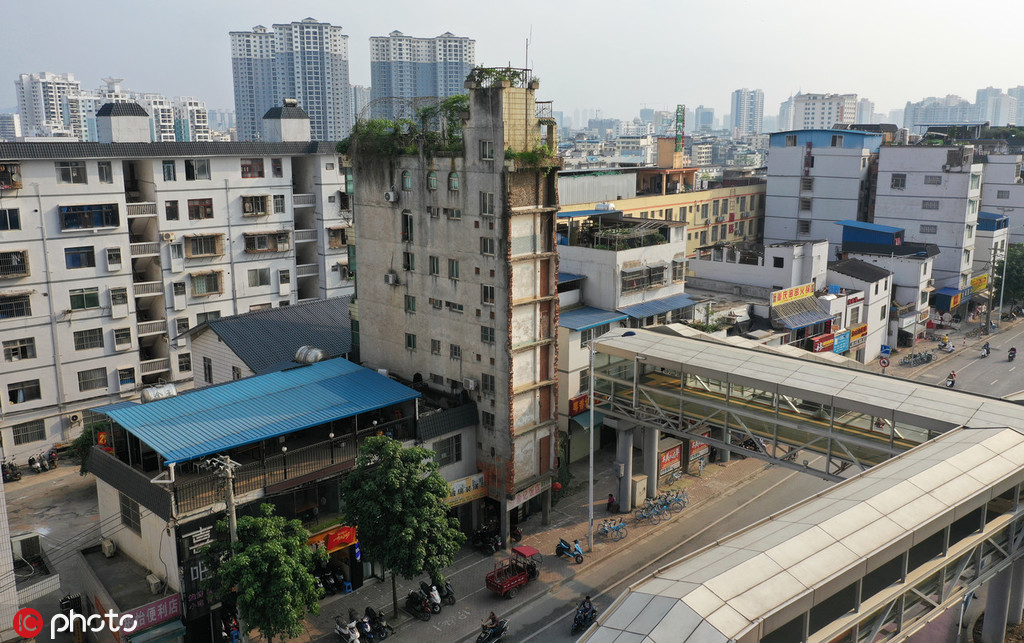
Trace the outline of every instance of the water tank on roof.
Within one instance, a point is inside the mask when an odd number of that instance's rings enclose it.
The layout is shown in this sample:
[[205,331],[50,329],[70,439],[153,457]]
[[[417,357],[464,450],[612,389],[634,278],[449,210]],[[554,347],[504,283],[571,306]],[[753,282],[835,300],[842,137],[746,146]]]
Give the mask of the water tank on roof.
[[299,348],[295,355],[294,361],[303,364],[310,364],[322,361],[328,357],[327,353],[323,350],[315,347],[306,345]]
[[145,403],[176,396],[177,394],[176,388],[174,384],[162,384],[164,385],[153,386],[144,389],[141,396],[143,404]]
[[605,211],[614,211],[617,209],[615,203],[609,202],[604,202],[596,204],[595,209]]

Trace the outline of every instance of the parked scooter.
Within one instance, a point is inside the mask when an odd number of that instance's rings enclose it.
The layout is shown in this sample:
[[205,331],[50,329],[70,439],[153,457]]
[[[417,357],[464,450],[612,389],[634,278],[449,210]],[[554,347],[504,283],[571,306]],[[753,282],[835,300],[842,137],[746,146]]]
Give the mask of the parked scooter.
[[360,635],[357,629],[354,621],[347,622],[339,615],[335,616],[336,625],[334,630],[339,639],[343,643],[354,643],[360,640]]
[[2,475],[4,483],[20,480],[22,475],[18,466],[13,460],[9,461],[4,457],[1,466],[2,470]]
[[364,618],[367,618],[378,640],[385,640],[389,635],[394,633],[394,628],[387,623],[383,612],[368,606],[364,612]]
[[437,587],[427,583],[424,581],[420,581],[420,588],[424,595],[426,595],[429,600],[430,611],[434,614],[440,613],[442,609],[442,604],[440,595]]
[[36,456],[29,456],[27,463],[29,469],[36,473],[40,473],[44,470],[40,461]]
[[487,527],[482,527],[474,532],[471,542],[476,547],[489,555],[493,554],[503,547],[503,543],[502,539],[498,533]]
[[456,602],[456,596],[451,584],[446,578],[442,583],[436,578],[431,578],[431,584],[436,587],[442,601],[450,605],[454,605]]
[[577,564],[582,564],[584,559],[583,552],[578,539],[574,540],[574,544],[570,546],[568,542],[561,538],[560,539],[555,551],[556,557],[567,556],[574,558]]
[[511,527],[510,535],[511,539],[515,542],[521,541],[523,534],[522,529],[517,525]]
[[571,634],[575,634],[585,629],[597,619],[597,609],[592,607],[589,611],[585,608],[585,603],[581,602],[577,608],[573,623],[571,630]]
[[334,595],[339,591],[339,588],[332,573],[326,568],[321,568],[316,572],[315,576],[319,579],[327,594]]
[[486,624],[482,626],[482,631],[476,640],[476,643],[496,643],[502,640],[508,629],[508,619],[501,619],[496,628],[488,628]]
[[414,616],[424,621],[429,621],[431,616],[430,599],[420,590],[414,590],[409,592],[406,599],[405,609]]
[[361,640],[373,643],[375,639],[372,626],[370,625],[369,618],[365,616],[360,617],[353,608],[349,608],[349,620],[353,622]]

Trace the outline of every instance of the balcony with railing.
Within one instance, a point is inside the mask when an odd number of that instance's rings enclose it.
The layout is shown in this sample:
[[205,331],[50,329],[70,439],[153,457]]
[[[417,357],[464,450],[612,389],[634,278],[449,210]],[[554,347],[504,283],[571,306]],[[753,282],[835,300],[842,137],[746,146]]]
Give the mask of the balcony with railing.
[[293,231],[293,237],[295,242],[313,242],[317,240],[317,230],[311,230],[297,229]]
[[140,372],[144,375],[170,371],[170,359],[166,357],[140,361]]
[[162,295],[163,293],[163,283],[160,281],[153,281],[149,282],[137,282],[133,284],[134,294],[135,297],[142,297]]
[[135,258],[160,255],[160,244],[157,242],[143,242],[141,243],[130,243],[131,256]]
[[293,208],[308,207],[315,207],[316,203],[316,196],[313,194],[293,194]]
[[319,276],[319,266],[316,264],[301,264],[296,266],[296,277],[302,277]]
[[157,205],[155,202],[137,202],[135,203],[127,203],[127,215],[129,218],[143,216],[155,216],[158,214]]
[[166,320],[157,320],[153,321],[139,322],[137,328],[139,337],[167,333],[167,324]]

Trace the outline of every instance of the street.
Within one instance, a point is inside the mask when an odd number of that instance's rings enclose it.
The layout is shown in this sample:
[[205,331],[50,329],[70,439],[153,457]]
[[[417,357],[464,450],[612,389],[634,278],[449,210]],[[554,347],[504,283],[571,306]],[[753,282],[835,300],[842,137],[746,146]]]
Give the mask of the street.
[[[966,347],[962,338],[953,337],[952,340],[956,347],[955,352],[949,355],[942,354],[944,359],[925,367],[915,374],[913,378],[918,381],[943,385],[948,374],[952,369],[958,373],[956,388],[962,390],[994,397],[1004,397],[1024,390],[1024,362],[1015,361],[1011,363],[1007,359],[1007,353],[1010,347],[1015,346],[1019,349],[1024,349],[1024,326],[1012,325],[1004,332],[991,335],[987,338],[993,351],[987,358],[981,358],[981,347],[985,340],[977,338],[968,339]],[[918,350],[937,348],[937,342],[923,341],[918,343]],[[895,375],[900,375],[900,366],[889,369]]]

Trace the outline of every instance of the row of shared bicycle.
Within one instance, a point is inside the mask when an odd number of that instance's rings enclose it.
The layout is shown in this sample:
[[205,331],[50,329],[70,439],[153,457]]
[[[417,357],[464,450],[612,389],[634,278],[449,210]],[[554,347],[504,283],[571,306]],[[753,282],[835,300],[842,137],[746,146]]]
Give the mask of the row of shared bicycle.
[[[689,504],[689,498],[685,489],[661,493],[658,497],[646,499],[643,505],[634,511],[633,520],[633,525],[637,526],[646,522],[656,525],[682,511]],[[624,517],[603,520],[597,531],[597,535],[615,541],[625,538],[628,534],[628,527]]]

